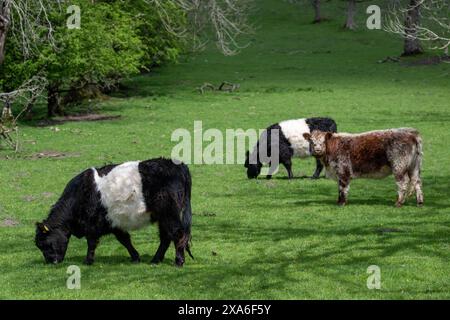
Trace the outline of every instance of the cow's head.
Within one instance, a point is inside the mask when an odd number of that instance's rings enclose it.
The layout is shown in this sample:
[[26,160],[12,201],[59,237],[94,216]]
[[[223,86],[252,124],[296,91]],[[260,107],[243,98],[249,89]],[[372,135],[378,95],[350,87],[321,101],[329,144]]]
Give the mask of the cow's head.
[[36,232],[35,241],[36,245],[41,251],[47,263],[54,263],[54,264],[62,262],[64,259],[66,251],[68,245],[69,237],[60,229],[56,228],[52,228],[44,222],[37,222],[36,225]]
[[326,142],[328,139],[332,137],[333,133],[329,132],[325,132],[317,130],[313,130],[311,134],[309,133],[304,133],[303,136],[310,143],[312,155],[319,157],[325,155],[326,149]]
[[257,158],[256,161],[250,161],[250,157],[249,152],[248,150],[246,153],[246,158],[244,166],[247,168],[247,175],[248,179],[256,179],[259,175],[261,171],[262,165]]

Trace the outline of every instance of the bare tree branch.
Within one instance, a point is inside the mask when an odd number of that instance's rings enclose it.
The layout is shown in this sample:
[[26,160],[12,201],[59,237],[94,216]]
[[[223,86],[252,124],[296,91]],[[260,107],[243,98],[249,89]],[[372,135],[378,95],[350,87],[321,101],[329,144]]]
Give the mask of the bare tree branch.
[[[5,93],[0,93],[0,101],[4,103],[0,120],[0,141],[5,142],[8,146],[12,148],[17,152],[19,148],[19,142],[18,127],[17,123],[19,118],[25,113],[30,112],[32,107],[38,98],[42,96],[47,84],[46,78],[35,76],[24,83],[17,89],[11,92]],[[21,111],[15,117],[12,112],[11,105],[15,102],[23,106]]]
[[6,39],[8,33],[18,41],[21,45],[23,56],[26,58],[36,51],[39,43],[45,42],[55,46],[55,40],[53,36],[54,30],[49,17],[49,11],[55,8],[60,8],[60,2],[63,0],[0,0],[0,65],[3,61],[4,57],[4,50]]
[[[387,22],[384,27],[384,30],[401,36],[406,39],[413,39],[424,42],[433,50],[443,50],[448,56],[448,49],[450,46],[450,0],[417,0],[414,4],[404,7],[397,3],[391,6],[387,18]],[[420,23],[416,22],[409,25],[404,23],[407,19],[408,12],[419,9],[419,19]]]
[[17,121],[24,112],[28,112],[36,100],[41,97],[47,86],[47,78],[40,76],[36,76],[24,82],[20,87],[13,91],[6,93],[0,92],[0,101],[10,106],[15,102],[17,102],[24,106],[24,107],[13,120]]
[[[219,50],[226,55],[233,55],[249,44],[241,45],[238,40],[240,36],[250,32],[251,28],[247,20],[247,12],[249,8],[249,0],[143,0],[156,7],[161,20],[167,30],[178,37],[187,39],[191,42],[193,50],[196,51],[203,49],[208,42],[212,35]],[[168,3],[175,6],[184,12],[188,20],[187,26],[180,25],[172,20],[166,8]]]

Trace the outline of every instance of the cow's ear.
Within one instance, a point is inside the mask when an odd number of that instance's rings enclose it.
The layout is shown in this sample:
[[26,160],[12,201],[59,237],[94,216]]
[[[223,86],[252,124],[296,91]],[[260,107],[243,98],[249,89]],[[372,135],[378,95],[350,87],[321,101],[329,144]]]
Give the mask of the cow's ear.
[[331,132],[327,132],[325,136],[326,141],[327,140],[330,139],[333,135],[333,133]]
[[304,136],[305,140],[310,141],[311,137],[310,133],[303,133],[303,138]]
[[44,233],[46,233],[50,232],[50,228],[44,223],[40,222],[36,222],[36,226]]

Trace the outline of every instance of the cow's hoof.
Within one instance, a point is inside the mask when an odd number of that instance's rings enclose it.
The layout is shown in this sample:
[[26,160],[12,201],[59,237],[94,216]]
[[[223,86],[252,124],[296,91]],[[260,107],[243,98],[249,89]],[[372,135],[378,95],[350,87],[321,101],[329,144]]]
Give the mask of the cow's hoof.
[[181,259],[177,258],[175,260],[175,266],[178,267],[183,267],[185,261],[183,260],[185,259]]
[[151,261],[152,266],[153,265],[156,265],[160,263],[162,260],[153,258]]
[[417,202],[417,207],[421,208],[422,207],[424,206],[424,203],[422,202],[418,203]]
[[341,207],[343,207],[348,203],[344,202],[338,202],[337,205]]
[[395,206],[398,208],[400,208],[404,205],[402,203],[398,202],[396,202]]
[[94,260],[92,259],[85,259],[84,262],[85,265],[92,265],[94,262]]
[[315,180],[319,179],[320,177],[321,176],[317,176],[313,175],[313,177],[312,175],[310,179]]

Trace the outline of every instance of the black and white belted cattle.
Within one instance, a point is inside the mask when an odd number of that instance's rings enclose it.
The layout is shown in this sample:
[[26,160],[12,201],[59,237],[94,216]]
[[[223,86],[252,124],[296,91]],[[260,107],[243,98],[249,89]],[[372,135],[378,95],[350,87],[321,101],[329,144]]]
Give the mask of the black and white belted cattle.
[[[329,132],[337,132],[337,127],[335,121],[329,118],[308,118],[304,119],[298,119],[283,121],[272,125],[265,129],[262,134],[251,153],[247,151],[245,165],[247,169],[247,177],[250,179],[258,177],[264,164],[272,165],[275,154],[278,150],[278,156],[277,160],[286,168],[289,179],[293,178],[292,165],[291,161],[292,157],[306,158],[311,156],[310,143],[303,137],[304,133],[310,133],[314,130],[319,130]],[[318,179],[323,168],[320,161],[316,159],[316,170],[311,178]],[[270,169],[267,177],[269,180],[272,176]],[[266,155],[268,159],[263,159]]]
[[60,198],[51,209],[48,217],[37,225],[35,243],[42,252],[47,263],[58,263],[63,261],[71,234],[79,238],[86,237],[88,248],[85,263],[90,264],[94,263],[94,256],[100,237],[112,233],[128,251],[133,262],[139,262],[141,258],[131,242],[129,231],[138,229],[153,222],[158,222],[160,235],[160,245],[151,263],[161,263],[171,242],[175,243],[176,253],[175,264],[181,267],[185,260],[184,253],[185,249],[191,256],[189,245],[191,234],[191,178],[188,167],[183,164],[176,164],[167,159],[160,158],[144,161],[127,162],[120,164],[88,169],[80,173],[69,182]]

